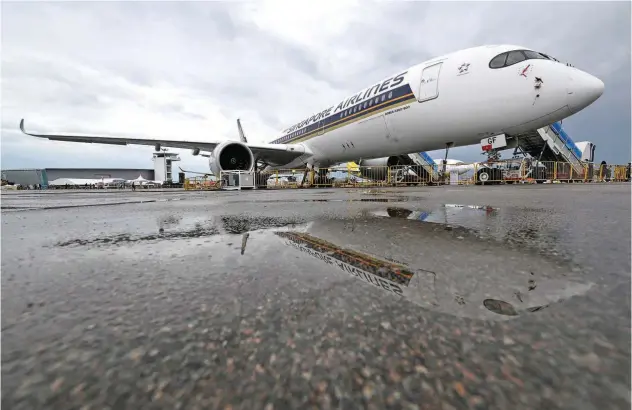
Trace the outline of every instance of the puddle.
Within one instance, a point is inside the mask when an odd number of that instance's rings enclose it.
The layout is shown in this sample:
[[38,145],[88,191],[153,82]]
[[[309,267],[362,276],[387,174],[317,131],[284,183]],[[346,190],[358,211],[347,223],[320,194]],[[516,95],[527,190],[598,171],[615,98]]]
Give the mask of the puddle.
[[562,239],[559,233],[551,229],[550,222],[553,211],[546,209],[534,209],[451,204],[445,204],[430,210],[415,210],[402,207],[389,207],[384,210],[370,211],[370,215],[376,217],[412,220],[426,224],[439,226],[443,229],[452,231],[456,234],[473,235],[481,239],[493,239],[509,245],[527,246],[544,253],[552,253],[557,252],[557,245]]
[[[336,199],[290,199],[268,200],[257,200],[258,203],[285,203],[308,202],[406,202],[414,200],[419,200],[419,198],[403,197],[397,197],[393,198],[358,198]],[[242,202],[240,201],[232,201],[235,202]]]
[[[548,258],[526,247],[512,247],[489,238],[467,234],[491,228],[494,233],[504,231],[506,235],[531,229],[533,235],[542,235],[540,227],[529,225],[537,220],[508,208],[475,207],[444,205],[432,211],[413,210],[400,207],[389,207],[382,211],[365,211],[355,218],[324,217],[309,221],[296,217],[219,215],[215,216],[199,215],[199,219],[168,214],[156,218],[155,232],[117,234],[92,238],[80,238],[57,243],[58,247],[105,247],[105,252],[117,252],[118,257],[135,258],[144,248],[118,245],[136,243],[150,243],[149,250],[170,263],[186,254],[204,261],[212,255],[212,269],[232,269],[237,273],[248,272],[296,281],[298,276],[310,286],[324,289],[346,277],[352,280],[343,282],[353,298],[355,292],[374,292],[370,297],[395,297],[403,303],[411,303],[413,308],[461,317],[484,320],[513,320],[531,314],[545,314],[557,304],[588,292],[593,285],[580,275],[575,267],[560,259]],[[179,244],[172,241],[193,238]],[[549,230],[548,235],[555,236],[556,232]],[[546,223],[547,214],[540,215]],[[98,258],[104,251],[96,250]]]
[[200,226],[193,229],[184,231],[166,232],[163,231],[156,234],[143,235],[121,234],[101,237],[90,239],[75,239],[56,243],[55,246],[61,247],[76,246],[99,245],[106,245],[110,244],[115,245],[123,243],[129,243],[149,241],[174,239],[195,238],[206,237],[216,235],[220,233],[219,229],[215,227],[206,227]]
[[[331,265],[335,265],[340,268],[348,272],[356,275],[363,273],[366,280],[379,286],[383,286],[384,282],[377,280],[374,281],[370,278],[376,276],[401,285],[408,285],[414,274],[412,270],[403,264],[390,262],[373,257],[364,253],[342,248],[332,243],[304,233],[296,232],[275,232],[275,234],[288,240],[286,243],[310,255],[318,258]],[[393,289],[399,289],[397,286]]]
[[74,208],[97,207],[124,205],[139,204],[161,202],[167,202],[184,200],[182,198],[166,198],[162,199],[150,199],[130,200],[111,202],[85,203],[79,204],[66,204],[43,206],[36,204],[33,206],[10,206],[6,205],[0,206],[2,210],[19,211],[50,210]]
[[[462,317],[489,320],[510,320],[541,311],[553,304],[587,292],[594,285],[575,274],[572,267],[559,261],[551,261],[520,249],[491,246],[488,240],[462,241],[449,231],[436,229],[430,224],[419,224],[405,217],[397,217],[352,221],[344,219],[321,219],[310,222],[302,229],[275,233],[300,255],[318,260],[330,269],[355,278],[359,286],[369,285],[426,309]],[[406,211],[392,214],[406,215]]]
[[[393,194],[393,192],[391,191],[376,189],[369,189],[361,191],[362,194],[370,194],[368,195],[377,194]],[[346,191],[349,193],[355,193],[358,191],[351,190]]]
[[173,228],[182,223],[182,217],[173,215],[168,215],[158,218],[158,224],[159,228],[157,233],[136,235],[127,233],[104,236],[88,239],[80,238],[59,242],[53,246],[62,247],[96,245],[115,245],[123,243],[129,243],[153,241],[209,237],[221,234],[242,234],[246,232],[269,228],[276,228],[304,223],[304,219],[293,217],[234,216],[222,216],[201,221],[195,221],[191,229],[165,230],[165,228]]
[[306,202],[404,202],[412,200],[408,197],[401,197],[397,198],[369,198],[347,199],[308,199],[302,201]]
[[294,225],[304,223],[306,219],[295,217],[278,217],[258,216],[254,217],[233,215],[235,216],[220,216],[224,232],[232,234],[242,234],[246,232],[269,228],[275,228]]
[[461,205],[453,204],[444,204],[430,211],[422,210],[414,210],[398,207],[390,207],[385,210],[373,211],[372,214],[376,216],[386,216],[394,218],[400,218],[452,225],[460,225],[468,227],[474,227],[479,226],[482,221],[495,216],[500,209],[488,206]]

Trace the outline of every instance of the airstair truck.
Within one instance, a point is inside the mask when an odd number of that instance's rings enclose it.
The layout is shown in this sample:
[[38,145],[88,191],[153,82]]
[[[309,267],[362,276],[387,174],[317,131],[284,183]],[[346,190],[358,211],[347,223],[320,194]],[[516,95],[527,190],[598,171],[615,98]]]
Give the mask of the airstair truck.
[[[531,165],[536,165],[535,170],[527,170],[522,174],[528,177],[530,173],[536,174],[530,177],[538,182],[542,182],[547,179],[553,179],[575,181],[585,181],[591,174],[595,150],[595,144],[589,141],[575,143],[562,127],[561,123],[557,122],[548,126],[522,134],[509,136],[504,134],[481,139],[482,150],[492,157],[494,153],[503,150],[514,148],[514,154],[520,153],[526,157],[534,160]],[[487,178],[491,181],[502,180],[501,171],[491,171],[481,167],[477,174],[477,181],[483,182]],[[546,176],[541,175],[544,171]]]

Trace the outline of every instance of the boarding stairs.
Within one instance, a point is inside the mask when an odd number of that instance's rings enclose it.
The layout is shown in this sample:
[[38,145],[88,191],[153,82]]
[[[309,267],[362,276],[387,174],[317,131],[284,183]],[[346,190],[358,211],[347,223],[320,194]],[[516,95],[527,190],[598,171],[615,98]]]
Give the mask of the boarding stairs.
[[577,175],[584,175],[585,169],[585,164],[582,160],[582,153],[567,133],[563,129],[560,123],[556,122],[548,126],[523,134],[517,136],[518,146],[523,152],[540,161],[566,162],[572,166],[573,172]]
[[438,178],[438,170],[436,165],[433,159],[425,152],[420,152],[418,153],[414,153],[408,154],[409,158],[413,161],[414,165],[420,166],[427,172],[430,181],[436,181]]

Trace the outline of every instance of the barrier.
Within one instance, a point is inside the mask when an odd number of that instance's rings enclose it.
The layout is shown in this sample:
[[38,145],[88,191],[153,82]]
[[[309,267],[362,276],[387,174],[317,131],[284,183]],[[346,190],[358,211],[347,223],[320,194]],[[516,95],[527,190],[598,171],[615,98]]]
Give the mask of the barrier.
[[630,165],[609,165],[603,166],[599,164],[583,163],[581,167],[566,162],[538,161],[527,159],[516,159],[496,162],[484,165],[474,165],[474,184],[491,184],[532,183],[583,183],[606,182],[622,182],[630,180]]
[[190,178],[185,178],[183,186],[185,190],[219,190],[221,187],[221,180],[217,181],[213,181],[207,177],[194,177]]
[[[622,182],[630,180],[630,165],[603,165],[590,163],[583,164],[581,169],[566,162],[540,161],[529,159],[511,159],[482,164],[470,164],[469,170],[460,174],[447,172],[445,176],[440,175],[441,167],[438,175],[430,176],[422,165],[382,167],[373,167],[357,166],[322,168],[317,171],[311,170],[306,173],[304,169],[280,169],[258,176],[259,188],[278,189],[300,188],[304,178],[303,187],[362,188],[416,186],[439,184],[472,185],[542,183],[589,183]],[[221,183],[201,177],[187,178],[183,187],[188,190],[215,190],[221,188]],[[462,169],[466,169],[465,164],[461,164]]]

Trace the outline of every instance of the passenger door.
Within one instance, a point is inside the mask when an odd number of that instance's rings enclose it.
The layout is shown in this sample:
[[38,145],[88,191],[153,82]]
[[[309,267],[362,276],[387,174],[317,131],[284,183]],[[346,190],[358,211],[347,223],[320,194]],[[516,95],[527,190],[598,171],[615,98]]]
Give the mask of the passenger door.
[[424,68],[422,72],[419,93],[418,101],[422,102],[434,99],[438,97],[439,91],[438,86],[440,73],[443,62],[439,62]]

